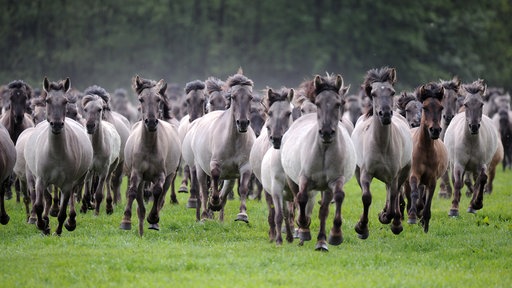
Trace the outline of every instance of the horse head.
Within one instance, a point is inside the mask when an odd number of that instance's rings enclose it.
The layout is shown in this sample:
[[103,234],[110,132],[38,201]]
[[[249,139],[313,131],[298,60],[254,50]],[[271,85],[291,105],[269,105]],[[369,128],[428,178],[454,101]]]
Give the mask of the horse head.
[[19,80],[15,80],[8,84],[8,100],[10,108],[11,113],[13,117],[15,124],[21,124],[24,118],[24,115],[30,106],[30,101],[32,97],[32,88],[27,84],[23,81]]
[[339,75],[335,76],[329,75],[326,77],[322,77],[318,75],[314,79],[314,85],[315,93],[314,102],[317,108],[317,118],[320,137],[323,143],[328,143],[332,142],[335,136],[341,116],[343,112],[344,97],[349,88],[343,85],[343,78]]
[[460,108],[460,103],[459,99],[460,97],[459,90],[461,83],[458,77],[454,76],[452,79],[447,81],[441,80],[440,81],[444,89],[443,107],[444,107],[443,111],[442,116],[446,124],[449,124],[453,118],[458,112]]
[[483,80],[480,79],[470,84],[466,84],[462,85],[462,93],[464,96],[464,100],[463,104],[467,123],[471,134],[478,134],[483,113],[483,107],[484,103],[483,98],[486,88],[485,83],[484,85]]
[[206,99],[205,90],[205,85],[201,80],[196,80],[186,84],[185,91],[186,95],[185,100],[189,117],[189,121],[191,122],[205,114]]
[[86,129],[88,134],[94,134],[98,127],[99,123],[103,117],[103,113],[105,106],[103,100],[98,96],[94,94],[86,94],[82,100],[82,104],[85,114],[86,125]]
[[231,109],[234,116],[238,132],[243,133],[247,132],[250,124],[250,112],[251,102],[253,98],[252,91],[253,85],[253,81],[241,74],[236,74],[228,78],[227,83],[229,88],[230,100],[231,104],[229,109]]
[[399,97],[397,102],[397,106],[401,112],[399,113],[405,117],[407,121],[412,128],[420,126],[422,114],[422,102],[418,101],[414,93],[402,92]]
[[266,102],[265,106],[269,108],[266,112],[268,118],[265,124],[268,133],[269,139],[275,149],[280,149],[283,135],[288,129],[292,122],[292,107],[290,104],[294,96],[294,90],[284,88],[279,91],[274,91],[273,89],[269,88],[266,95]]
[[50,82],[45,76],[43,83],[43,89],[45,93],[43,93],[42,98],[46,104],[46,110],[47,120],[50,124],[51,129],[53,134],[60,134],[64,127],[64,123],[66,115],[66,106],[68,102],[68,93],[71,87],[69,78],[67,78],[58,82]]
[[143,79],[137,75],[133,80],[132,86],[138,97],[140,104],[142,119],[145,126],[150,132],[154,132],[157,130],[158,122],[159,122],[158,117],[159,116],[161,101],[164,105],[168,104],[166,102],[165,92],[167,88],[167,84],[162,79],[157,82],[153,80]]
[[390,125],[393,114],[393,96],[396,94],[393,86],[396,81],[396,69],[385,67],[380,69],[372,69],[368,71],[364,81],[364,87],[366,95],[372,100],[373,112],[372,110],[373,115],[377,115],[382,125]]
[[416,92],[417,97],[418,101],[422,104],[422,110],[421,125],[427,129],[431,139],[437,139],[440,137],[442,129],[441,125],[441,121],[443,108],[444,89],[442,85],[438,83],[431,82],[418,88]]
[[205,82],[208,95],[208,103],[206,103],[207,109],[205,109],[209,112],[220,110],[226,110],[228,105],[227,100],[227,93],[223,88],[225,84],[222,80],[218,79],[219,78],[209,77]]

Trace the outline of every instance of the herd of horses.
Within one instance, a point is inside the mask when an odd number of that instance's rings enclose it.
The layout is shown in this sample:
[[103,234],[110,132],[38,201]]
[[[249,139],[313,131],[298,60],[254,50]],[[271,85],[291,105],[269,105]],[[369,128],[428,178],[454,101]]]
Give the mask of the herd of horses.
[[[119,228],[130,230],[133,202],[137,201],[138,233],[143,236],[145,219],[151,229],[159,230],[159,216],[169,189],[172,203],[177,203],[174,179],[178,173],[183,173],[178,192],[190,192],[187,207],[195,209],[197,222],[212,219],[217,211],[220,221],[224,221],[224,208],[237,183],[240,206],[235,220],[249,223],[246,202],[251,193],[256,199],[264,194],[268,209],[269,239],[281,246],[283,222],[287,242],[299,238],[301,243],[311,240],[310,224],[314,206],[319,203],[319,229],[315,250],[328,251],[328,246],[343,243],[342,222],[342,206],[345,195],[344,186],[353,176],[361,188],[363,211],[354,229],[360,239],[369,237],[369,209],[372,202],[371,181],[376,178],[386,185],[386,202],[378,216],[380,223],[389,224],[394,235],[402,232],[404,216],[411,225],[419,221],[425,232],[429,231],[432,202],[438,179],[440,183],[439,197],[453,198],[449,216],[458,216],[462,188],[465,184],[472,197],[467,212],[474,213],[483,207],[483,194],[492,192],[492,182],[499,162],[504,169],[512,167],[512,119],[509,94],[499,88],[488,88],[481,79],[464,84],[457,78],[420,85],[416,90],[395,94],[396,69],[387,67],[368,70],[358,92],[351,95],[341,75],[317,75],[294,88],[266,89],[261,94],[254,90],[254,83],[240,70],[225,81],[212,77],[187,83],[184,91],[164,82],[136,77],[132,78],[132,87],[139,103],[133,105],[126,90],[118,89],[111,96],[104,88],[94,85],[81,92],[72,88],[69,78],[53,82],[45,78],[40,92],[21,80],[16,80],[0,88],[2,109],[0,121],[0,224],[10,222],[4,206],[14,185],[18,202],[22,194],[28,220],[45,234],[50,234],[49,215],[57,217],[59,224],[54,234],[61,235],[63,226],[70,232],[76,228],[75,203],[81,203],[80,213],[92,210],[99,215],[106,190],[106,214],[112,214],[114,205],[121,203],[120,185],[124,176],[128,177],[125,211]],[[326,222],[332,202],[335,210],[332,227],[327,235]],[[146,218],[146,206],[149,197],[154,202]]]

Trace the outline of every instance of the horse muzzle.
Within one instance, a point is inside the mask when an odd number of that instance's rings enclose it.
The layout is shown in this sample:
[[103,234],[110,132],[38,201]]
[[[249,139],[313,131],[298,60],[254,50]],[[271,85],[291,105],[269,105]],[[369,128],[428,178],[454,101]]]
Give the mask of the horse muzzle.
[[385,111],[379,111],[378,113],[379,119],[382,125],[387,125],[391,124],[392,116],[393,116],[393,112],[392,111],[388,111],[384,112]]
[[429,129],[430,138],[434,140],[439,139],[442,129],[440,127],[438,128],[432,128],[434,127],[430,128]]
[[248,120],[236,120],[236,124],[238,132],[243,133],[244,133],[248,131],[249,124],[250,126],[250,121]]
[[333,142],[335,135],[335,130],[330,129],[328,130],[321,129],[320,131],[319,129],[319,133],[322,143],[327,144]]
[[62,121],[56,121],[54,122],[50,122],[50,125],[52,133],[57,135],[61,133],[64,127],[64,122]]
[[280,148],[282,141],[282,137],[272,137],[271,135],[270,140],[272,144],[274,149],[280,149]]
[[155,132],[157,129],[158,123],[158,119],[145,119],[144,122],[145,125],[149,132]]
[[94,134],[96,126],[94,123],[87,123],[86,125],[86,129],[88,134]]
[[478,134],[480,126],[480,124],[469,124],[469,129],[471,134],[474,135]]

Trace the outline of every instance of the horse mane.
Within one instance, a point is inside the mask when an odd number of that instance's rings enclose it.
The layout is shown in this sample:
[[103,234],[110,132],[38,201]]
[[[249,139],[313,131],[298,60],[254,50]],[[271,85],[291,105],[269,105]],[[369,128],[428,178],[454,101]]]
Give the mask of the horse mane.
[[225,84],[223,81],[217,78],[213,77],[209,77],[205,82],[207,93],[210,94],[214,92],[222,92]]
[[202,90],[206,87],[205,86],[204,82],[203,82],[199,80],[196,80],[186,83],[185,91],[187,95],[190,91],[195,90]]
[[401,93],[399,98],[397,100],[397,107],[401,110],[405,110],[408,103],[417,99],[414,93],[409,93],[404,91],[404,92]]
[[309,100],[313,102],[316,96],[315,86],[314,84],[314,80],[309,79],[304,81],[299,85],[299,89],[300,93],[296,93],[298,94],[297,100],[302,100],[298,102],[301,104],[306,100]]
[[102,99],[101,97],[95,94],[86,94],[82,99],[82,106],[85,107],[89,102],[98,100]]
[[368,86],[372,86],[370,85],[377,82],[388,82],[393,85],[396,82],[395,71],[393,68],[385,67],[381,67],[383,68],[377,68],[371,69],[368,71],[363,84],[366,90]]
[[442,84],[434,82],[430,82],[425,85],[418,87],[416,91],[416,94],[418,101],[422,102],[422,103],[429,98],[433,98],[442,101],[442,100],[444,96],[444,88]]
[[84,92],[85,95],[96,95],[102,99],[107,105],[107,107],[105,108],[109,109],[109,104],[110,96],[108,92],[103,88],[96,85],[94,85],[85,89]]
[[132,87],[137,94],[140,94],[144,89],[156,87],[157,81],[148,79],[143,79],[145,78],[138,77],[139,81],[140,82],[136,83],[136,78],[133,78],[132,85]]
[[463,87],[468,93],[473,94],[481,93],[485,93],[486,88],[484,83],[482,79],[478,79],[471,83],[467,84],[463,84]]
[[234,75],[229,77],[226,82],[226,85],[231,88],[231,87],[239,85],[244,86],[253,86],[253,81],[241,74],[236,74]]
[[26,83],[22,80],[15,80],[11,82],[7,85],[8,90],[9,89],[20,89],[24,87],[27,89],[29,98],[32,96],[32,88]]
[[453,79],[449,80],[440,80],[442,86],[446,89],[457,91],[458,91],[459,88],[461,83],[459,78],[457,77],[459,76],[454,76]]
[[289,101],[288,96],[290,92],[291,89],[285,88],[287,87],[282,87],[280,90],[276,91],[270,88],[267,88],[267,91],[263,100],[263,104],[265,108],[266,112],[275,102]]

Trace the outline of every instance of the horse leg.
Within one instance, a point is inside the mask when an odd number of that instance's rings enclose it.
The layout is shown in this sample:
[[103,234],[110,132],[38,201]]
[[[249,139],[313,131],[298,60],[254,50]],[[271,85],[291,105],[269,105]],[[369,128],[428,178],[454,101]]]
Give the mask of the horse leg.
[[[174,173],[174,175],[170,181],[165,183],[164,184],[164,191],[168,191],[170,185],[171,190],[170,203],[171,205],[175,204],[179,204],[179,202],[176,195],[175,186],[175,181],[177,173]],[[164,200],[165,202],[165,197]],[[163,202],[162,205],[163,207]]]
[[63,224],[67,217],[67,208],[72,191],[70,191],[66,190],[66,192],[62,191],[62,199],[59,212],[57,216],[58,222],[58,226],[55,232],[55,235],[60,236],[62,233]]
[[[138,228],[139,236],[142,237],[143,235],[144,220],[146,212],[144,201],[143,192],[143,181],[139,186],[136,192],[137,210],[138,220],[139,220],[138,224]],[[157,201],[154,201],[153,205],[157,205]]]
[[442,175],[440,183],[440,187],[439,196],[441,198],[450,199],[452,195],[452,188],[450,184],[450,168],[447,168],[446,172]]
[[[199,191],[200,197],[197,198],[197,202],[196,213],[196,220],[199,221],[205,220],[211,218],[208,212],[207,203],[208,205],[209,192],[207,182],[207,176],[205,172],[201,168],[197,167],[196,170],[197,180]],[[192,189],[191,191],[191,197],[192,195]]]
[[276,213],[275,206],[273,203],[272,195],[266,191],[265,192],[265,198],[267,205],[268,210],[268,214],[267,221],[269,225],[269,230],[268,234],[269,236],[270,242],[272,242],[276,239],[277,235],[281,233],[281,232],[276,230],[276,222],[274,221]]
[[[199,187],[200,183],[198,180],[197,172],[197,168],[195,166],[191,166],[190,168],[189,166],[190,174],[190,196],[187,203],[187,208],[191,208],[200,209],[200,204],[196,202],[200,201],[199,192]],[[199,217],[197,220],[199,221]]]
[[409,180],[409,181],[405,183],[405,189],[410,191],[410,197],[408,197],[408,224],[416,224],[417,220],[417,202],[419,197],[418,184],[418,179],[416,175],[412,175]]
[[124,161],[119,161],[119,162],[112,174],[112,179],[110,183],[106,185],[110,185],[111,182],[113,193],[113,200],[114,204],[120,204],[121,202],[121,195],[120,188],[122,183],[123,173],[123,169]]
[[43,235],[48,235],[50,232],[49,219],[43,217],[43,213],[45,209],[43,199],[45,193],[47,193],[46,189],[47,189],[46,185],[42,183],[41,179],[37,179],[35,188],[36,194],[36,199],[34,203],[34,209],[36,213],[37,217],[37,228],[42,231]]
[[59,204],[60,202],[59,192],[59,188],[54,185],[52,185],[53,187],[53,199],[49,213],[51,217],[57,217],[60,210]]
[[[281,233],[284,215],[283,214],[283,193],[282,195],[283,188],[281,184],[273,180],[271,194],[265,193],[268,199],[267,194],[270,196],[271,200],[269,204],[269,224],[271,229],[273,228],[272,235],[271,240],[275,240],[277,245],[281,245],[283,241]],[[270,217],[272,213],[274,217],[271,222]],[[267,203],[269,202],[267,198]]]
[[96,205],[95,206],[95,215],[98,216],[100,211],[100,207],[104,197],[104,187],[106,176],[106,174],[103,174],[98,176],[98,180],[94,196]]
[[21,193],[20,180],[18,177],[16,177],[14,182],[14,186],[16,194],[16,203],[20,203],[20,197]]
[[5,203],[4,205],[5,199],[5,192],[8,188],[9,190],[8,183],[9,179],[5,180],[1,183],[0,184],[0,224],[5,225],[9,223],[10,218],[6,212],[5,207]]
[[30,197],[27,186],[27,182],[25,181],[20,181],[20,190],[23,195],[23,202],[25,207],[27,223],[29,221],[30,215],[30,206],[31,200],[30,202]]
[[112,179],[112,174],[110,170],[106,177],[105,181],[107,193],[106,200],[106,214],[109,215],[113,214],[113,202],[114,202],[111,188],[110,184]]
[[474,213],[476,213],[476,210],[479,210],[483,208],[483,200],[484,188],[488,180],[488,177],[485,172],[486,168],[482,167],[481,169],[480,167],[480,172],[478,177],[476,181],[476,186],[477,186],[473,194],[473,196],[468,209],[467,212]]
[[333,195],[335,203],[335,213],[333,221],[333,226],[330,232],[328,243],[332,245],[340,245],[343,241],[343,236],[341,227],[342,225],[342,210],[341,210],[345,195],[343,188],[346,178],[342,177],[335,182],[335,186],[333,187],[334,195]]
[[485,186],[484,193],[489,194],[491,194],[493,189],[493,182],[495,177],[497,165],[496,166],[490,165],[488,171],[488,180],[486,185]]
[[462,181],[464,176],[463,169],[458,166],[454,166],[453,173],[452,178],[453,176],[454,195],[451,208],[449,212],[449,216],[454,217],[459,216],[459,204],[461,196],[461,190],[463,186],[463,181]]
[[214,161],[213,160],[210,164],[212,183],[212,194],[211,198],[209,202],[209,208],[214,211],[220,211],[222,208],[222,202],[220,196],[219,189],[219,185],[220,177],[221,173],[220,168],[218,163]]
[[[223,183],[222,190],[220,191],[222,208],[219,212],[219,221],[222,222],[224,221],[224,214],[225,210],[224,208],[230,193],[232,192],[235,185],[235,182],[231,180],[224,180]],[[246,221],[242,220],[245,218],[237,219],[239,218],[235,219],[235,221],[241,220],[247,223],[248,223],[247,216],[246,218],[245,216]],[[240,185],[239,188],[240,190]]]
[[168,187],[176,175],[174,174],[169,175],[166,177],[162,174],[157,180],[154,184],[153,195],[154,193],[154,202],[151,210],[148,215],[147,220],[149,224],[149,229],[155,230],[159,231],[159,212],[165,203],[165,199],[166,191],[165,187]]
[[[475,188],[473,185],[473,181],[474,180],[476,185],[476,176],[471,173],[467,173],[464,178],[464,183],[467,188],[466,195],[468,197],[470,197],[474,194]],[[473,180],[472,181],[471,176],[473,176]]]
[[183,170],[183,175],[182,179],[181,184],[178,191],[180,193],[188,193],[188,181],[190,177],[191,179],[191,174],[189,165],[184,165]]
[[64,225],[65,228],[70,232],[75,230],[76,228],[76,221],[75,200],[75,193],[83,187],[80,183],[79,185],[75,186],[72,191],[70,197],[69,202],[70,208],[69,217]]
[[[246,202],[248,193],[248,186],[250,178],[252,173],[250,169],[247,169],[245,172],[241,173],[241,179],[239,183],[238,190],[238,192],[240,196],[240,207],[239,212],[235,221],[242,221],[248,223],[249,223],[247,212]],[[224,208],[225,201],[223,201],[223,206]]]
[[307,211],[308,197],[307,191],[308,185],[308,179],[304,176],[299,176],[299,191],[297,195],[297,199],[299,206],[299,215],[298,219],[299,233],[299,237],[301,242],[306,241],[310,241],[311,239],[310,229],[309,228],[311,220],[307,215]]
[[29,197],[30,195],[30,200],[32,204],[32,209],[31,207],[30,215],[28,221],[29,224],[36,224],[37,220],[37,216],[35,210],[34,205],[36,201],[35,180],[32,174],[28,171],[27,172],[27,186]]
[[392,220],[391,225],[391,231],[396,235],[400,234],[403,230],[403,227],[401,223],[401,217],[399,205],[399,190],[402,185],[398,185],[398,179],[395,179],[389,186],[388,192],[390,196],[389,197],[389,202],[390,204],[387,217]]
[[[326,231],[326,220],[328,216],[329,212],[329,206],[333,197],[333,193],[330,189],[322,192],[322,198],[318,215],[320,223],[319,232],[317,236],[317,242],[315,246],[315,251],[323,251],[327,252],[328,250]],[[341,235],[341,225],[340,223],[339,231]],[[334,225],[333,228],[334,230]]]
[[362,190],[363,213],[360,217],[359,222],[355,225],[355,230],[358,235],[359,239],[367,239],[369,235],[368,224],[368,219],[369,209],[372,201],[372,197],[371,193],[370,188],[371,181],[373,177],[366,172],[365,170],[361,171],[359,167],[356,167],[356,175],[359,184]]
[[436,183],[435,178],[434,180],[429,182],[425,187],[425,202],[420,222],[424,229],[424,232],[427,233],[429,229],[429,223],[431,216],[431,211],[432,197],[433,199]]
[[131,229],[131,225],[132,207],[133,202],[138,195],[139,186],[143,186],[143,182],[139,179],[139,175],[133,172],[130,178],[130,184],[127,191],[127,203],[125,209],[123,218],[121,222],[120,228],[124,230],[129,230]]
[[83,213],[87,213],[88,208],[89,209],[91,199],[91,193],[92,179],[91,181],[92,176],[92,172],[90,170],[87,174],[84,187],[85,186],[82,198],[82,205],[80,209],[80,212]]

